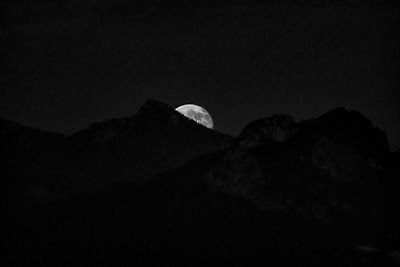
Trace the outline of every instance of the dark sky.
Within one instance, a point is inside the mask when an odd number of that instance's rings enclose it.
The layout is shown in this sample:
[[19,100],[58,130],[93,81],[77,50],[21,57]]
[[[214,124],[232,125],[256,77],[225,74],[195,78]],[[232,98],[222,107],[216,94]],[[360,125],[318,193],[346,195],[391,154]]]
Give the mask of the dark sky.
[[398,71],[399,43],[397,35],[399,18],[397,8],[389,6],[347,4],[304,5],[294,1],[288,1],[284,4],[261,3],[243,4],[239,1],[235,4],[209,4],[174,7],[155,0],[149,4],[133,4],[128,1],[111,1],[113,5],[104,0],[80,1],[76,0],[38,1],[34,6],[25,4],[25,0],[11,1],[5,4],[6,20],[2,32],[4,66],[1,78],[0,111],[2,116],[32,127],[69,134],[86,127],[92,122],[133,115],[148,98],[155,99],[175,107],[187,103],[195,103],[204,107],[212,114],[217,130],[235,135],[251,120],[281,112],[292,115],[298,120],[318,116],[339,105],[360,111],[389,134],[389,142],[397,148],[400,143],[400,120]]

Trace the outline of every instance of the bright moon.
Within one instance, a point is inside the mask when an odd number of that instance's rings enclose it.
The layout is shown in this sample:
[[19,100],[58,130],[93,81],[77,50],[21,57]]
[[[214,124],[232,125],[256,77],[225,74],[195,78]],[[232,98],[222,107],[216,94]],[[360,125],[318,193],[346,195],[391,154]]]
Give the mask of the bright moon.
[[185,116],[193,120],[194,120],[208,128],[213,129],[214,124],[211,116],[207,110],[200,106],[192,104],[186,104],[181,106],[177,107],[179,108],[174,109],[179,112]]

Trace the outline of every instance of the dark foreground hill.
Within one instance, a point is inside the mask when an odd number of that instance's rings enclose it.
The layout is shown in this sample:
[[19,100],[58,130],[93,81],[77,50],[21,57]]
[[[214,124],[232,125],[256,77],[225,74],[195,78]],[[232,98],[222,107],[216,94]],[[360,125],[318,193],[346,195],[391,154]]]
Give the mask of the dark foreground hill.
[[[137,184],[118,179],[73,197],[58,198],[49,196],[41,201],[33,201],[22,192],[15,191],[15,195],[5,194],[7,212],[4,245],[8,263],[20,266],[90,266],[107,265],[112,266],[175,265],[234,265],[241,266],[287,264],[297,265],[348,266],[395,266],[399,252],[398,203],[398,153],[389,154],[385,133],[375,127],[359,113],[336,109],[316,119],[296,123],[289,115],[279,115],[252,122],[224,149],[194,157],[184,165],[160,173],[145,183]],[[87,131],[72,137],[79,144],[97,139]],[[91,147],[86,147],[84,159],[96,154]],[[14,170],[13,162],[8,162],[10,170]]]
[[131,183],[142,183],[158,173],[179,166],[194,156],[208,153],[219,150],[233,138],[215,131],[208,129],[185,117],[170,107],[157,101],[149,100],[142,107],[136,115],[121,119],[114,119],[104,122],[93,124],[88,128],[69,136],[53,133],[49,133],[21,126],[13,122],[4,120],[0,121],[0,145],[5,148],[1,154],[3,161],[7,167],[7,175],[4,179],[11,186],[27,185],[27,190],[34,190],[39,198],[39,191],[45,194],[86,191],[120,181]]

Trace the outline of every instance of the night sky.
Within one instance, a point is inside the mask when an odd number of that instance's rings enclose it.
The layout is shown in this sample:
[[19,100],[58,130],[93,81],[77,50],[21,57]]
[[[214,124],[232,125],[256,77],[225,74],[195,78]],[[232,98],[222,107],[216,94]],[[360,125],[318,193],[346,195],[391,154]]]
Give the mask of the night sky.
[[359,6],[353,0],[351,4],[334,5],[327,2],[318,6],[294,1],[242,4],[247,2],[208,4],[173,5],[154,0],[148,4],[119,1],[81,1],[75,0],[37,1],[35,5],[29,5],[22,0],[3,2],[6,17],[1,32],[4,65],[1,77],[0,115],[27,126],[69,134],[84,128],[93,122],[134,115],[147,99],[155,99],[174,107],[187,103],[195,103],[207,109],[213,117],[216,130],[236,136],[249,121],[279,113],[291,114],[298,120],[314,117],[339,106],[359,111],[387,132],[392,148],[400,145],[399,68],[398,9],[393,6],[368,4]]

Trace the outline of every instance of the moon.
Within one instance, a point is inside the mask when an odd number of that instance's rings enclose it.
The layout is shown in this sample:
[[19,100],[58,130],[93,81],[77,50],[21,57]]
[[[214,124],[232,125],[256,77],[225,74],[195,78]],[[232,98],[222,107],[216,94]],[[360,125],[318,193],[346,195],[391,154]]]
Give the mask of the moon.
[[193,104],[186,104],[178,107],[175,110],[179,112],[185,116],[201,124],[210,129],[213,129],[214,125],[213,120],[210,114],[207,110],[200,106]]

